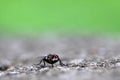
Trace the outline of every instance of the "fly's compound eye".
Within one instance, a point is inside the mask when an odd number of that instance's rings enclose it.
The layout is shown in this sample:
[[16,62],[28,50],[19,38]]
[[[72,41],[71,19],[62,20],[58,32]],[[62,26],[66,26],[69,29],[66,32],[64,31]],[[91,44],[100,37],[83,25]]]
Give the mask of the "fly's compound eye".
[[59,59],[58,55],[54,55],[53,53],[53,55],[51,54],[47,56],[47,60],[56,61],[60,60]]
[[59,56],[57,55],[53,55],[56,57],[54,58],[59,58]]
[[54,55],[53,59],[51,60],[56,61],[59,59],[57,55]]

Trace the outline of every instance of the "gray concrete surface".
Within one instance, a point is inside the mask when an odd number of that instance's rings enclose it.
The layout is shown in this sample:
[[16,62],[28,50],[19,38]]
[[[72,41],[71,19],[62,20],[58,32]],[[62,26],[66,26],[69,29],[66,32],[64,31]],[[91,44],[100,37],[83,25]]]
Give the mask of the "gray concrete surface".
[[[51,37],[42,37],[38,38],[26,37],[17,37],[19,38],[11,37],[1,37],[0,40],[0,65],[9,65],[10,67],[8,70],[4,71],[0,71],[0,80],[120,80],[120,39],[117,37],[93,37],[89,36],[83,37],[61,37],[53,36]],[[58,54],[61,58],[63,62],[64,63],[68,65],[66,66],[61,66],[57,63],[54,68],[51,68],[49,64],[44,68],[42,68],[38,69],[34,64],[38,63],[42,56],[46,55],[51,53],[56,54]]]

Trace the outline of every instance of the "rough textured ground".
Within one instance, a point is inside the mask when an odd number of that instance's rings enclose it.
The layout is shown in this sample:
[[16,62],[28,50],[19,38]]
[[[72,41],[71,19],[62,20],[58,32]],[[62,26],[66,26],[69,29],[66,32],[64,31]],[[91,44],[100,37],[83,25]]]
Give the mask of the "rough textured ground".
[[[4,38],[6,37],[0,39],[0,66],[7,65],[11,67],[7,69],[9,70],[1,71],[0,72],[0,80],[108,80],[119,80],[120,78],[120,53],[119,55],[120,49],[120,39],[118,38],[104,37],[65,37],[60,37],[52,36],[54,37],[28,38],[16,38],[10,37]],[[37,63],[38,63],[42,56],[43,56],[50,53],[54,53],[59,55],[66,66],[60,66],[58,63],[54,65],[54,68],[51,67],[51,65],[47,64],[47,66],[43,68],[44,67],[37,65],[33,65]]]

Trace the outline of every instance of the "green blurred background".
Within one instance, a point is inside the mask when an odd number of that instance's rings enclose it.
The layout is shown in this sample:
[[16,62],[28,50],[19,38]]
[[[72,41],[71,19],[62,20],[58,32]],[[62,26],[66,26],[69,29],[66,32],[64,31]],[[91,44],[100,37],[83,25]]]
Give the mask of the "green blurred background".
[[120,1],[118,0],[0,0],[0,34],[5,35],[3,34],[18,35],[36,35],[40,33],[54,32],[70,34],[114,34],[116,35],[120,33]]

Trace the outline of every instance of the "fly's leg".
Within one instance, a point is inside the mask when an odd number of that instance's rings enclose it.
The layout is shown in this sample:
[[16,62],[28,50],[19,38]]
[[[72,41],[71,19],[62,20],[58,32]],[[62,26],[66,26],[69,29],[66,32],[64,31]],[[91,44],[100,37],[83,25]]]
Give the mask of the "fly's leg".
[[33,65],[40,65],[41,64],[43,60],[40,60],[40,62],[36,64]]
[[47,66],[46,65],[45,61],[43,59],[43,65],[44,63],[43,67]]
[[65,66],[66,65],[62,63],[61,59],[59,59],[59,63],[61,66]]
[[53,63],[52,65],[52,69],[54,67]]
[[44,59],[40,60],[41,61],[37,64],[34,65],[41,65],[41,64],[43,60]]
[[41,61],[37,64],[33,64],[39,69],[41,68],[41,64],[43,60],[44,59],[40,60]]

